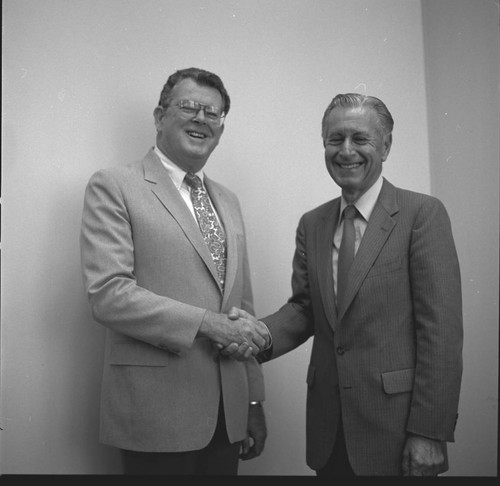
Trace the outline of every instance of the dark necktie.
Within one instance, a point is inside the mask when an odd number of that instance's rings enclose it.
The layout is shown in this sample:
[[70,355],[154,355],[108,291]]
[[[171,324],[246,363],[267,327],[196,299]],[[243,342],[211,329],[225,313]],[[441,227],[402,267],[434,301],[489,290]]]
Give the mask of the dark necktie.
[[354,221],[357,211],[353,205],[348,205],[344,210],[344,220],[343,233],[338,258],[337,281],[337,302],[339,305],[343,298],[347,282],[348,273],[353,260],[354,260],[355,246],[355,236]]
[[202,235],[212,255],[213,260],[216,267],[221,288],[224,289],[225,272],[226,262],[226,250],[224,233],[220,225],[214,212],[207,193],[204,188],[200,178],[196,175],[188,172],[185,177],[186,182],[191,187],[190,193],[191,199],[195,212]]

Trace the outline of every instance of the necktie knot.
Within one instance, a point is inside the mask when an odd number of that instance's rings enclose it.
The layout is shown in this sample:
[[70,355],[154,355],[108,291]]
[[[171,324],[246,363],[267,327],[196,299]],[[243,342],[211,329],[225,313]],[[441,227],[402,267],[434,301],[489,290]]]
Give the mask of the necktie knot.
[[185,178],[186,182],[190,187],[194,189],[198,189],[202,187],[202,183],[200,178],[195,174],[191,172],[187,172]]
[[357,213],[357,210],[355,206],[351,204],[349,205],[347,205],[344,210],[344,218],[349,220],[353,220],[355,217]]

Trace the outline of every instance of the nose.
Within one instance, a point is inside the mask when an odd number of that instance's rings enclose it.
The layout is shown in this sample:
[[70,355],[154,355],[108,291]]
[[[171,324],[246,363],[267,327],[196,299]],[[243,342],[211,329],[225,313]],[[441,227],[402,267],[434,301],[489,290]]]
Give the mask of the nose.
[[353,154],[354,153],[352,141],[348,138],[346,138],[343,142],[340,150],[340,154],[344,156],[348,156]]
[[[199,110],[197,112],[193,119],[194,120],[205,123],[206,120],[205,107],[201,106]],[[200,115],[201,113],[201,117]]]

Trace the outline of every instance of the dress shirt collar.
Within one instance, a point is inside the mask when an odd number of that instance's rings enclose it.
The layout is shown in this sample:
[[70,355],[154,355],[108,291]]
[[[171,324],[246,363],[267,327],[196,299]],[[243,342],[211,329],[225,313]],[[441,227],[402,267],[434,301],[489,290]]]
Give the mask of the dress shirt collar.
[[[186,172],[169,159],[156,145],[154,150],[157,155],[169,174],[174,184],[179,191],[183,183],[186,185],[184,179]],[[204,183],[204,175],[202,169],[195,174],[202,180],[202,183]]]
[[[381,190],[383,183],[383,178],[381,174],[376,182],[357,200],[354,204],[356,208],[366,221],[369,221],[369,219],[373,210]],[[340,214],[342,215],[342,213],[347,204],[347,203],[342,195],[341,200]]]

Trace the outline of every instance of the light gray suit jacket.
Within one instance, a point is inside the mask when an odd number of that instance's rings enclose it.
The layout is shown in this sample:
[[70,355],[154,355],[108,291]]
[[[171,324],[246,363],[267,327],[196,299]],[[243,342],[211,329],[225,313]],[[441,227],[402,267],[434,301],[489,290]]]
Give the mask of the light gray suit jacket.
[[205,183],[224,227],[227,239],[227,271],[224,294],[219,286],[215,266],[195,220],[154,151],[150,150],[143,160],[127,165],[99,171],[92,176],[86,189],[81,230],[81,257],[84,282],[94,319],[107,328],[101,401],[100,440],[106,444],[125,449],[150,452],[174,452],[201,449],[209,443],[215,429],[220,398],[222,393],[229,440],[236,442],[246,437],[249,400],[264,400],[264,384],[260,367],[254,359],[245,363],[222,357],[209,340],[196,337],[206,310],[225,313],[234,305],[254,314],[244,226],[238,200],[232,192],[207,178]]
[[351,269],[343,307],[336,309],[332,265],[333,235],[338,222],[340,198],[331,201],[303,215],[298,226],[293,264],[292,297],[279,311],[263,320],[270,329],[273,340],[272,359],[282,355],[314,335],[312,351],[307,377],[307,462],[312,469],[321,469],[331,454],[341,414],[351,467],[359,475],[397,475],[401,473],[402,450],[408,432],[443,441],[453,441],[462,372],[462,311],[460,271],[449,219],[443,204],[433,197],[396,188],[385,180]]

